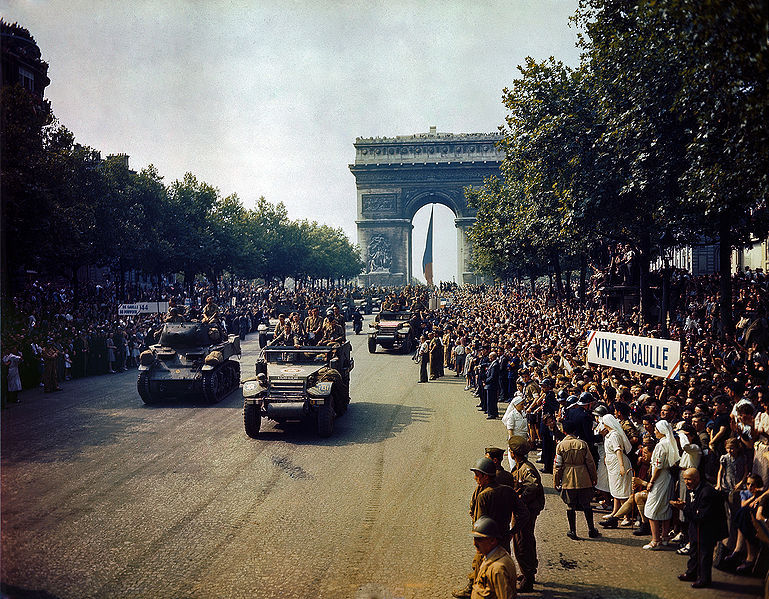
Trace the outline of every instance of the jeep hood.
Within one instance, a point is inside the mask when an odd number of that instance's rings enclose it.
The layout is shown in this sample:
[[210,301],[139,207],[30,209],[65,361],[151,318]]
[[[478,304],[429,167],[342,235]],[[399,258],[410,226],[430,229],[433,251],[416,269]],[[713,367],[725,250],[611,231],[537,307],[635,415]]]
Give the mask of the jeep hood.
[[269,380],[279,380],[283,379],[294,380],[304,380],[312,374],[317,372],[326,365],[324,361],[317,364],[267,364],[267,373]]

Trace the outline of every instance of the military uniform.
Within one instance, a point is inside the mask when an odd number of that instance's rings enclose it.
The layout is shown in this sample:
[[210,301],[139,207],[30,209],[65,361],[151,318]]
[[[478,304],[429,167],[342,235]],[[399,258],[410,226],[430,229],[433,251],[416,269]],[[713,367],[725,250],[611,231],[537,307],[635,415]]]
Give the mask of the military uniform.
[[304,320],[304,328],[308,336],[308,342],[311,342],[311,345],[317,345],[319,342],[322,335],[322,325],[323,321],[319,315],[311,314]]
[[219,308],[216,304],[212,302],[213,303],[206,303],[202,311],[204,317],[203,322],[209,322],[213,320],[218,320],[219,316]]
[[523,578],[521,587],[529,589],[534,582],[538,566],[535,530],[536,518],[545,506],[545,495],[540,473],[533,464],[526,459],[512,471],[511,476],[514,481],[514,488],[528,509],[530,517],[527,522],[514,531],[512,540],[515,553]]
[[340,344],[344,342],[344,331],[340,325],[334,322],[324,326],[323,337],[319,345],[329,345]]
[[483,556],[472,586],[471,599],[514,599],[516,595],[516,570],[515,565],[509,553],[504,550],[502,546],[498,546],[487,555]]

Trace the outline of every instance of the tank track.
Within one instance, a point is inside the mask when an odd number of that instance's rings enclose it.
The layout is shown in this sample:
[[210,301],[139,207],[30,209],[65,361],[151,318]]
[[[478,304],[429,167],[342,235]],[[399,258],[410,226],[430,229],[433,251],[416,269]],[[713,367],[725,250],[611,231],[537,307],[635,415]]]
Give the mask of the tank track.
[[203,394],[203,398],[206,403],[212,404],[217,403],[240,386],[240,363],[232,360],[225,360],[225,362],[213,370],[204,372],[202,384]]

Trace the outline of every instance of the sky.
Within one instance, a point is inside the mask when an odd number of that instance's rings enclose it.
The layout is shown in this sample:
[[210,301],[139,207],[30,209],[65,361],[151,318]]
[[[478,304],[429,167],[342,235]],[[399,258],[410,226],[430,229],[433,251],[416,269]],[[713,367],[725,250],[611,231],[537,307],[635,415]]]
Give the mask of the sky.
[[[0,15],[29,29],[50,67],[46,94],[59,121],[72,131],[77,141],[107,154],[128,153],[131,169],[140,170],[153,163],[168,184],[188,173],[218,188],[224,197],[235,192],[248,208],[261,196],[273,203],[284,202],[292,219],[307,219],[341,228],[357,244],[355,179],[347,166],[354,161],[356,137],[393,136],[427,132],[431,126],[448,133],[494,133],[503,122],[502,89],[511,85],[527,55],[539,61],[552,56],[571,66],[577,65],[576,31],[569,21],[577,0],[309,1],[98,0],[0,0]],[[456,274],[456,231],[450,209],[436,209],[434,224],[434,279],[451,281]],[[425,208],[414,217],[414,273],[420,273],[429,212]]]

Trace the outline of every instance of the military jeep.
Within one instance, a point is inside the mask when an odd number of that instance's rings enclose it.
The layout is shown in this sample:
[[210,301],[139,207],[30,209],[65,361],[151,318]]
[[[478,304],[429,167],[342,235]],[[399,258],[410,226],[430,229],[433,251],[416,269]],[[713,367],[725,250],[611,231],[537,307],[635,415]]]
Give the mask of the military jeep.
[[339,346],[268,347],[263,350],[255,366],[256,377],[243,383],[244,409],[243,413],[245,432],[250,438],[258,438],[263,416],[281,423],[292,420],[310,421],[316,426],[319,436],[328,438],[333,432],[335,418],[345,413],[350,401],[349,389],[350,372],[354,367],[354,361],[351,355],[351,345],[349,341]]
[[414,332],[410,323],[412,311],[401,311],[395,312],[386,310],[379,313],[374,322],[369,324],[368,341],[368,349],[370,353],[375,353],[378,344],[387,349],[401,349],[405,353],[410,353],[415,346]]

